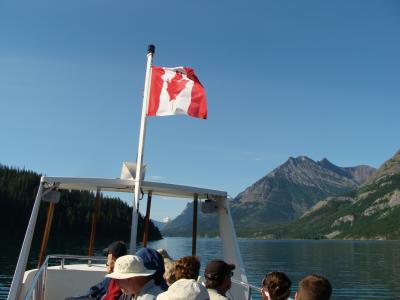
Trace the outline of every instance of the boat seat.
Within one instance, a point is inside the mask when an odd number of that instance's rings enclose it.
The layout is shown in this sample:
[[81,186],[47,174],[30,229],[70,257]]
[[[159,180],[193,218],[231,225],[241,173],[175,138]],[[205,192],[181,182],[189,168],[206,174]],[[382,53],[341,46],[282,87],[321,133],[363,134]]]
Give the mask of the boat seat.
[[[81,295],[88,291],[90,287],[98,283],[103,280],[106,273],[105,265],[99,265],[93,264],[89,266],[86,264],[73,264],[69,265],[64,265],[63,269],[59,266],[48,267],[46,279],[45,299],[54,300],[60,299],[63,300],[68,297]],[[29,288],[38,269],[34,269],[25,272],[23,283],[19,299],[23,299]]]

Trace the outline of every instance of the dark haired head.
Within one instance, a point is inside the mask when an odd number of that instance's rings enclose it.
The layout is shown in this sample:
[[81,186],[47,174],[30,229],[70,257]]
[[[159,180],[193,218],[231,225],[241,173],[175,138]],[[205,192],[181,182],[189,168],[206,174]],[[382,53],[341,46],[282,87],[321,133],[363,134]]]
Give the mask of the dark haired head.
[[218,260],[213,260],[208,263],[205,269],[204,275],[205,281],[205,285],[207,288],[216,289],[220,287],[223,283],[224,282],[226,277],[230,278],[233,274],[233,270],[235,269],[235,265],[226,263],[225,261],[216,259]]
[[[267,274],[264,278],[262,282],[262,292],[268,291],[270,300],[285,300],[289,298],[290,294],[291,281],[290,280],[285,273],[276,271]],[[263,293],[263,297],[266,298],[264,295]]]
[[112,243],[109,246],[103,250],[103,254],[106,256],[110,254],[111,254],[116,258],[118,258],[127,254],[127,248],[124,242],[122,241],[116,241]]

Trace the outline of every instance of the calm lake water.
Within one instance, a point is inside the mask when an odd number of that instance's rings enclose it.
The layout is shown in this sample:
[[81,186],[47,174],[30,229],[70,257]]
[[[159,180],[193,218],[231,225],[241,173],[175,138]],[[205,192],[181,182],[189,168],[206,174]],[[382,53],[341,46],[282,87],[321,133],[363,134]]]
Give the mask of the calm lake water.
[[[241,239],[239,243],[250,284],[259,285],[265,273],[275,270],[285,271],[291,279],[293,284],[293,295],[298,282],[306,274],[315,273],[324,275],[330,280],[334,288],[332,299],[400,299],[400,241],[321,241],[281,240],[277,241]],[[1,273],[0,278],[0,299],[6,298],[19,251],[20,246],[15,243],[5,243],[0,260]],[[166,238],[160,241],[152,242],[148,246],[155,248],[165,248],[175,258],[191,254],[191,238]],[[200,257],[203,269],[209,259],[221,257],[221,247],[219,239],[209,238],[199,238],[197,251]],[[87,241],[78,241],[74,243],[68,243],[64,240],[49,245],[49,252],[54,253],[86,254]],[[30,263],[31,267],[35,266],[36,262],[37,251],[34,250]],[[108,243],[99,243],[96,250],[99,254]],[[33,249],[38,249],[37,244]]]

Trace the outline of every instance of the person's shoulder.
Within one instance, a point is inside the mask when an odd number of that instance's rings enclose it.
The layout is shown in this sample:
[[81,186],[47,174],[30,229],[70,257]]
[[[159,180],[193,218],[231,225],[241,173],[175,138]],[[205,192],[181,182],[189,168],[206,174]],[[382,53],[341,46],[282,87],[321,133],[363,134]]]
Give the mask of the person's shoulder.
[[152,280],[148,282],[142,290],[141,292],[141,296],[140,294],[137,299],[144,300],[151,300],[156,299],[156,298],[159,294],[163,292],[161,288],[155,284],[153,280]]
[[163,299],[163,298],[167,297],[168,294],[167,291],[165,291],[161,293],[156,296],[156,299]]
[[220,294],[214,289],[207,289],[207,290],[209,294],[210,300],[230,300],[229,298]]
[[149,292],[139,296],[135,299],[139,300],[155,300],[157,297],[161,292],[161,289],[160,291],[156,290],[152,291],[149,291]]
[[155,300],[157,297],[157,295],[149,294],[146,294],[139,296],[135,299],[140,300]]
[[161,293],[163,292],[163,291],[160,286],[156,285],[154,285],[151,289],[151,293],[156,296]]
[[163,292],[163,291],[160,286],[156,285],[157,284],[152,284],[149,290],[150,293],[157,295]]

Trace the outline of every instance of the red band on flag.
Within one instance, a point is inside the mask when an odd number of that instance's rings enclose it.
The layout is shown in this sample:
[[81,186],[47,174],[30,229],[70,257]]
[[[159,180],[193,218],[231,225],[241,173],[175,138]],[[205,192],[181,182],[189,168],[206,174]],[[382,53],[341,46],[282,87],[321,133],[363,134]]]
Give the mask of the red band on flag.
[[204,88],[195,74],[193,69],[186,67],[184,68],[189,79],[193,80],[194,84],[191,95],[191,102],[188,110],[188,114],[193,117],[197,117],[200,118],[207,119],[207,109],[206,96]]
[[157,112],[159,106],[161,90],[162,90],[164,82],[162,78],[165,72],[163,68],[161,67],[154,67],[153,65],[152,69],[151,78],[151,87],[150,91],[148,107],[147,114],[149,116],[154,116],[158,113]]

